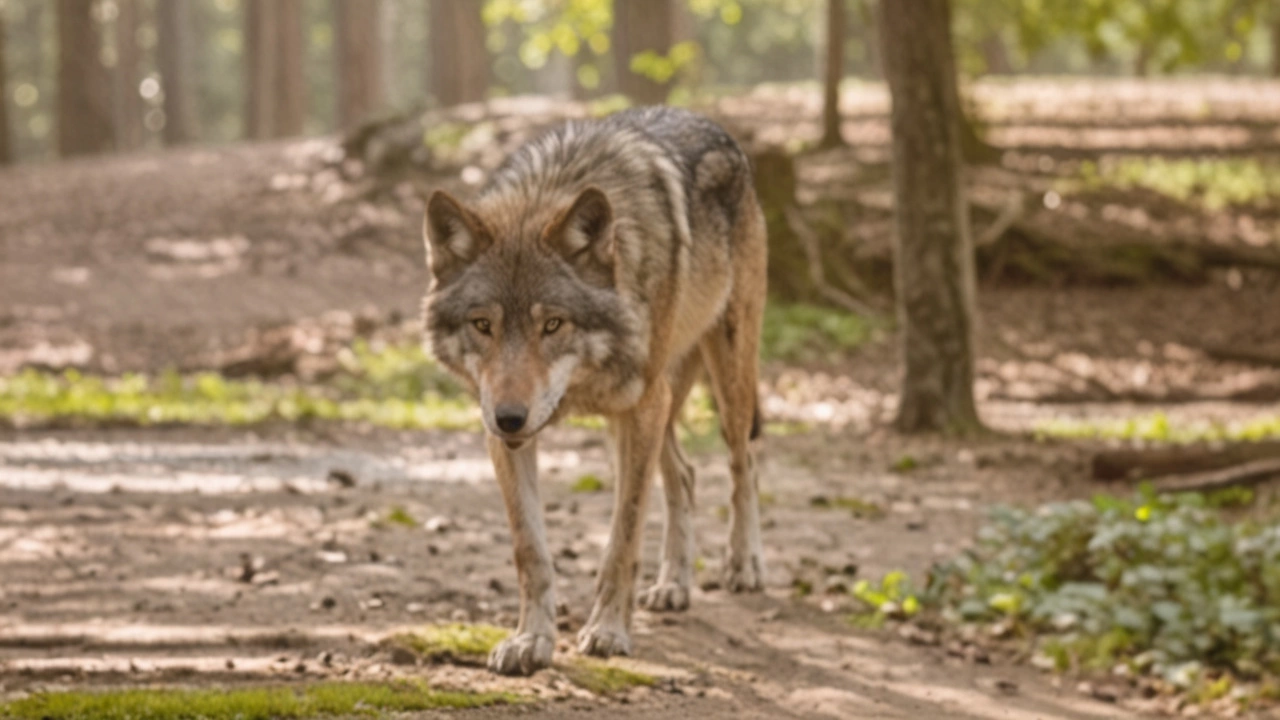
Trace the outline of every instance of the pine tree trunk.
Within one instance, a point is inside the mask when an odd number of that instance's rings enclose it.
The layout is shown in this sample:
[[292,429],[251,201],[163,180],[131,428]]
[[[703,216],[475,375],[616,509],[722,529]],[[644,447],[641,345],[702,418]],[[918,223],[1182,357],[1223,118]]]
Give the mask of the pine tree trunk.
[[58,151],[64,157],[109,151],[114,143],[111,95],[108,73],[100,61],[101,39],[93,15],[93,0],[58,0],[56,7],[58,42],[58,82],[57,101]]
[[1273,16],[1270,27],[1271,35],[1271,72],[1273,77],[1280,78],[1280,8],[1273,9]]
[[631,70],[632,60],[641,53],[649,51],[665,56],[670,52],[674,30],[672,0],[613,0],[614,20],[613,38],[614,52],[614,67],[619,91],[638,104],[659,104],[667,99],[671,85],[670,81],[660,83]]
[[0,166],[12,163],[14,159],[10,136],[9,109],[10,96],[7,89],[6,32],[4,13],[0,11]]
[[431,0],[429,23],[429,38],[432,74],[432,92],[438,104],[446,107],[464,103],[484,101],[487,97],[490,83],[490,62],[486,46],[487,34],[481,14],[483,4],[472,0]]
[[278,13],[279,36],[276,40],[278,55],[277,64],[276,91],[279,101],[276,119],[275,137],[287,137],[301,135],[304,131],[307,109],[307,100],[304,64],[304,28],[302,0],[271,0]]
[[143,104],[140,92],[140,74],[141,52],[137,39],[140,24],[138,0],[116,0],[117,14],[115,21],[116,64],[113,75],[114,100],[115,146],[118,151],[131,151],[140,148],[144,141]]
[[273,5],[276,0],[248,0],[244,7],[245,17],[245,49],[244,53],[245,85],[245,137],[252,139],[266,139],[274,135],[276,125],[277,99],[275,87],[277,56],[275,45],[278,30]]
[[840,87],[844,72],[844,51],[847,28],[846,0],[827,0],[826,45],[825,49],[824,74],[823,134],[820,145],[826,149],[845,145],[841,132]]
[[383,57],[381,39],[381,11],[379,0],[335,0],[334,11],[336,36],[337,88],[337,121],[340,129],[350,129],[379,110],[385,103],[382,61]]
[[199,133],[192,89],[192,73],[191,54],[194,47],[190,0],[162,0],[156,3],[156,23],[158,32],[157,61],[164,97],[163,105],[165,117],[163,136],[166,145],[178,145],[195,140]]
[[904,432],[939,431],[970,433],[981,429],[973,394],[974,365],[972,341],[975,285],[972,244],[962,182],[963,164],[948,0],[897,1],[881,3],[880,22],[884,68],[892,97],[893,169],[897,242],[895,260],[898,315],[902,334],[904,370],[897,425]]

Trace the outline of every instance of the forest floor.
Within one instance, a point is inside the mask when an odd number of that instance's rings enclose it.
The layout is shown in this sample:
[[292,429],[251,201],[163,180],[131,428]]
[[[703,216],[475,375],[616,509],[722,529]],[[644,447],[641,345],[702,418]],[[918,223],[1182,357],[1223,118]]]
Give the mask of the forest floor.
[[[1161,708],[1136,696],[1105,703],[1069,677],[1043,674],[1003,651],[977,657],[944,645],[920,646],[892,631],[854,630],[850,582],[901,569],[917,575],[967,546],[993,504],[1026,505],[1128,490],[1090,481],[1087,458],[1100,442],[1045,441],[1030,432],[1049,420],[1117,421],[1162,412],[1174,423],[1225,424],[1276,416],[1280,368],[1214,358],[1205,347],[1280,347],[1276,278],[1247,271],[1192,285],[982,287],[978,389],[983,417],[1003,434],[972,442],[903,438],[886,429],[897,378],[893,329],[879,326],[855,352],[768,365],[763,382],[765,413],[805,429],[769,437],[762,469],[768,588],[764,595],[734,596],[715,588],[729,487],[725,457],[716,447],[698,448],[697,540],[703,567],[690,612],[678,615],[637,614],[635,667],[664,681],[605,698],[576,690],[557,672],[503,681],[465,664],[412,665],[378,643],[399,629],[454,620],[512,626],[517,602],[507,526],[477,433],[399,430],[324,423],[237,428],[8,427],[0,436],[0,698],[45,689],[156,684],[217,685],[344,678],[424,677],[445,686],[507,690],[547,698],[544,705],[469,711],[476,717],[598,715],[611,717],[1110,718]],[[411,337],[425,280],[416,199],[405,185],[376,200],[363,196],[332,166],[333,141],[307,141],[186,150],[19,168],[0,173],[0,378],[24,368],[75,369],[111,375],[134,371],[224,369],[284,346],[320,368],[351,333]],[[543,442],[544,497],[564,613],[560,665],[571,660],[568,642],[584,618],[611,508],[606,457],[597,432],[563,427]],[[661,502],[651,502],[642,575],[655,571]],[[605,477],[604,491],[580,492],[580,478]],[[290,371],[306,375],[306,363],[291,355]],[[466,172],[440,181],[465,188]],[[850,516],[850,505],[877,510]]]

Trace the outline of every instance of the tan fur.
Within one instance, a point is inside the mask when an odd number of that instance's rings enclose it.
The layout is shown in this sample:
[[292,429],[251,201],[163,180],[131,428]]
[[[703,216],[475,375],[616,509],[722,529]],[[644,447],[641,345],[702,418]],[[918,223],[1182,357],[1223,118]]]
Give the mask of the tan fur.
[[757,425],[757,355],[765,292],[766,245],[763,216],[756,201],[745,156],[720,128],[689,112],[644,108],[601,121],[569,124],[518,150],[495,172],[488,186],[467,206],[439,192],[428,203],[426,231],[433,280],[425,306],[428,339],[438,359],[465,380],[480,400],[491,452],[511,524],[521,591],[521,612],[516,634],[495,651],[489,663],[496,672],[526,674],[549,663],[554,636],[553,585],[536,485],[535,436],[567,413],[601,413],[608,422],[618,477],[612,530],[596,585],[596,601],[578,640],[581,652],[605,656],[631,652],[630,629],[647,490],[660,469],[666,496],[664,546],[657,584],[639,597],[642,605],[654,611],[686,609],[689,601],[694,543],[691,519],[694,473],[676,442],[675,422],[693,383],[705,369],[720,411],[734,484],[730,535],[725,567],[727,588],[734,591],[759,590],[763,582],[756,467],[751,440]]

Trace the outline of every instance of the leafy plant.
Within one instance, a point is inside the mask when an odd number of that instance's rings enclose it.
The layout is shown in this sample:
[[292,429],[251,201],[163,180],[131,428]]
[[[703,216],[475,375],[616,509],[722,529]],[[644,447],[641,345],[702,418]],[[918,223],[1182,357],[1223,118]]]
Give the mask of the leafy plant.
[[1000,509],[979,535],[974,549],[952,562],[932,569],[925,597],[954,622],[1006,621],[1043,637],[1039,649],[1058,667],[1109,669],[1120,661],[1185,688],[1201,677],[1200,667],[1249,676],[1280,670],[1280,523],[1228,522],[1211,499],[1199,494],[1159,495],[1146,489],[1131,500],[1108,497],[1049,505],[1035,511]]
[[1167,415],[1158,412],[1145,416],[1115,420],[1091,420],[1085,421],[1057,420],[1041,423],[1036,428],[1036,433],[1041,436],[1077,439],[1109,439],[1180,443],[1219,441],[1255,441],[1280,437],[1280,415],[1233,423],[1199,422],[1184,423],[1171,421]]

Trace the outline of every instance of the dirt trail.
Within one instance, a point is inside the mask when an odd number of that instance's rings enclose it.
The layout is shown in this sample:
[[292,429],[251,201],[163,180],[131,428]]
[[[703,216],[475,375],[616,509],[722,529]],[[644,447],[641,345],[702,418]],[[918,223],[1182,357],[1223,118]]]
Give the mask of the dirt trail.
[[[194,683],[408,672],[453,684],[493,683],[482,671],[448,666],[420,669],[394,667],[376,652],[375,641],[398,628],[459,619],[511,625],[518,606],[507,530],[478,437],[467,434],[309,432],[279,427],[250,433],[221,430],[81,431],[0,436],[0,690],[11,692],[51,686],[172,681]],[[938,648],[912,647],[888,632],[856,632],[841,619],[852,608],[846,593],[823,594],[823,582],[849,565],[868,578],[897,567],[917,571],[951,552],[971,534],[986,503],[998,495],[1035,501],[1072,492],[1061,476],[1077,461],[1066,450],[1028,452],[1001,441],[964,454],[944,444],[903,446],[899,440],[816,435],[774,439],[764,468],[765,534],[771,586],[763,596],[730,596],[711,587],[695,591],[693,611],[682,615],[637,614],[637,660],[675,678],[677,693],[645,689],[607,706],[608,717],[1073,718],[1128,717],[1120,709],[1085,698],[1023,666],[971,664]],[[561,600],[567,605],[560,656],[573,657],[567,643],[587,612],[593,574],[607,533],[610,493],[573,493],[570,488],[585,473],[609,476],[600,440],[586,431],[561,430],[543,444],[544,496]],[[698,548],[705,565],[701,582],[716,577],[728,481],[721,453],[704,451],[695,458],[699,474]],[[854,497],[883,506],[886,517],[869,520],[811,506],[816,497]],[[886,470],[896,452],[912,451],[930,463],[908,477]],[[651,578],[656,558],[660,511],[652,502],[643,573]],[[605,710],[597,700],[570,699],[542,711],[552,717],[570,708]],[[378,527],[393,508],[402,508],[421,525]],[[555,680],[543,673],[522,685],[554,693]],[[808,599],[792,596],[796,577],[820,589]],[[488,710],[476,717],[524,715],[526,710]],[[974,462],[984,463],[982,483],[971,476]]]

